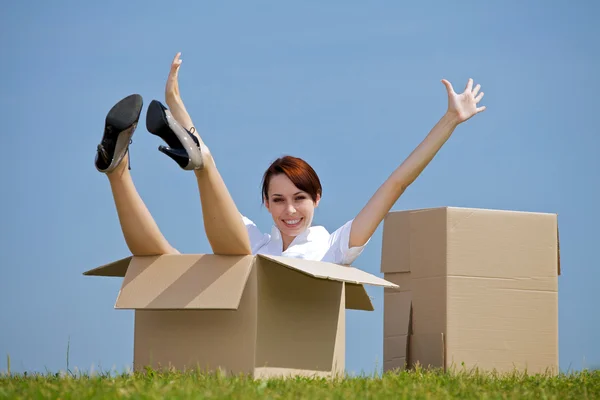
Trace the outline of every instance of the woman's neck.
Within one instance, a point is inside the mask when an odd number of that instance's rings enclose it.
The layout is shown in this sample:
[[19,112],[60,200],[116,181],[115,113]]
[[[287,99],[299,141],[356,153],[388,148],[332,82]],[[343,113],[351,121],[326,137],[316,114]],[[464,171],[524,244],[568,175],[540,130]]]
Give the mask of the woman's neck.
[[290,245],[293,242],[294,238],[293,236],[289,236],[282,233],[281,234],[283,245],[282,251],[286,251],[287,249]]

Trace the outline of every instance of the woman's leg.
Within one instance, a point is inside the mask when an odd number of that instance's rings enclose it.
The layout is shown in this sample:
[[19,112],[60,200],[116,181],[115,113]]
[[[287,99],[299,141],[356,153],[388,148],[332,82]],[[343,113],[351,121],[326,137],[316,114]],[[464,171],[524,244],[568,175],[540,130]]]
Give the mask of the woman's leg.
[[108,177],[125,241],[133,255],[137,256],[179,253],[166,241],[139,195],[133,183],[129,170],[129,158],[128,147],[132,136],[137,126],[143,103],[141,95],[130,95],[121,100],[113,106],[106,116],[104,133],[101,142],[98,147],[95,163],[97,169]]
[[135,187],[128,168],[129,162],[127,155],[115,170],[107,174],[110,183],[117,212],[123,234],[129,249],[134,256],[156,255],[167,254],[177,254],[180,253],[169,244],[160,231],[157,225],[143,201],[139,195]]
[[200,195],[205,231],[214,253],[224,255],[251,255],[251,250],[249,236],[240,214],[208,150],[203,155],[204,168],[195,170],[195,173]]

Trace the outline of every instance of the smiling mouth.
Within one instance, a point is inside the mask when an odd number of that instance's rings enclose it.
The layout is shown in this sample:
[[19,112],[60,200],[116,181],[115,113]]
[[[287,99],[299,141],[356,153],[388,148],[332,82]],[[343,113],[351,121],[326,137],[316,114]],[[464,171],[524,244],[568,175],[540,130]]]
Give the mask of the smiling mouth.
[[292,219],[282,220],[285,226],[289,227],[290,228],[295,228],[299,226],[303,219],[304,218],[299,218],[295,219]]

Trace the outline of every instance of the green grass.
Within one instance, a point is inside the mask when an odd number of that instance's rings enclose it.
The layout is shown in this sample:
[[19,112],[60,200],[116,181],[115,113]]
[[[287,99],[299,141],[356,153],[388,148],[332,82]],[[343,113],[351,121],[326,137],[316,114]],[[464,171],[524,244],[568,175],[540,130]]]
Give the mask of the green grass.
[[473,372],[447,373],[417,369],[373,377],[350,377],[338,380],[314,379],[275,379],[262,381],[239,377],[226,377],[217,374],[205,375],[198,373],[159,373],[151,370],[146,373],[77,375],[73,373],[0,375],[0,398],[23,399],[49,398],[72,399],[94,399],[119,398],[142,399],[184,398],[205,399],[362,399],[446,399],[450,398],[465,399],[587,399],[600,398],[600,371],[584,371],[556,376],[528,375],[523,373],[495,374]]

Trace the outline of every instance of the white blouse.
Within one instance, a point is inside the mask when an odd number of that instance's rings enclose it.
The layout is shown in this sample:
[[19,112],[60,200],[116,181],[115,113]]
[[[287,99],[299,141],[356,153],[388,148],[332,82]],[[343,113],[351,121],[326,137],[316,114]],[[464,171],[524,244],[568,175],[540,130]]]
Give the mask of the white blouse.
[[248,232],[252,250],[252,254],[260,254],[305,259],[309,260],[329,262],[344,265],[351,265],[361,253],[370,240],[362,246],[349,248],[349,242],[350,232],[353,220],[347,222],[331,234],[323,226],[312,226],[294,239],[286,251],[282,251],[283,243],[279,229],[273,224],[270,234],[261,232],[254,222],[242,215],[243,220]]

